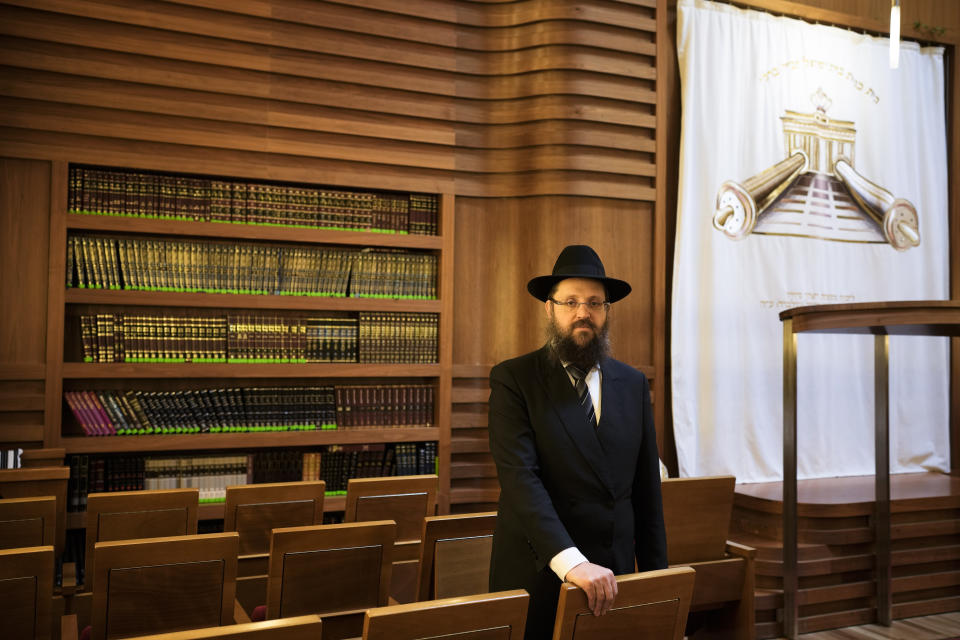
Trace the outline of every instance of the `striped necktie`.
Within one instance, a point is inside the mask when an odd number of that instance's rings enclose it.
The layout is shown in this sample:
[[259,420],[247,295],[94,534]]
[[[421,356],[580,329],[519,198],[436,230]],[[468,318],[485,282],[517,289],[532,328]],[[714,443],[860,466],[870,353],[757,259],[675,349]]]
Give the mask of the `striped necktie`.
[[575,389],[577,393],[579,404],[585,413],[591,424],[595,427],[597,426],[596,415],[592,401],[586,381],[586,373],[576,366],[572,364],[567,364],[566,369],[575,380]]

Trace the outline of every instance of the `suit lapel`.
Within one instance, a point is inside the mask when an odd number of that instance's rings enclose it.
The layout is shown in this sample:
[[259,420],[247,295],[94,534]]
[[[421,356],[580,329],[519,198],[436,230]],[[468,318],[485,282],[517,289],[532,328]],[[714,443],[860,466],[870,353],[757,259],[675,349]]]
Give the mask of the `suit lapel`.
[[601,413],[598,429],[598,436],[602,449],[604,444],[616,441],[614,430],[622,427],[623,423],[621,401],[624,396],[620,392],[620,382],[614,372],[612,366],[604,367],[601,362],[601,400],[602,404]]
[[[548,345],[540,350],[540,364],[541,374],[548,397],[564,428],[590,466],[606,487],[611,488],[612,484],[604,455],[597,432],[578,403],[575,389],[559,361],[552,353]],[[606,424],[608,429],[611,422],[606,416],[608,399],[612,401],[613,395],[612,386],[608,386],[606,372],[603,372],[602,395],[601,428]]]

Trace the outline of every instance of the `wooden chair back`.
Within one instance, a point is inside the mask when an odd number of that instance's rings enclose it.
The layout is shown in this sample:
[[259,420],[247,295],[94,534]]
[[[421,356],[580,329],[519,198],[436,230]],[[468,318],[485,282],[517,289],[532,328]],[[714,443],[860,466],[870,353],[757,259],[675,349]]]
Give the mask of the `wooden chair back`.
[[94,550],[96,574],[92,599],[92,640],[102,640],[154,633],[233,624],[236,573],[239,538],[236,532],[141,539],[97,543]]
[[691,605],[691,616],[698,631],[690,637],[722,637],[734,640],[753,640],[756,636],[755,611],[755,549],[727,540],[735,491],[735,476],[717,476],[713,477],[674,478],[663,480],[661,484],[669,563],[671,567],[689,566],[696,570],[697,578]]
[[267,611],[267,619],[314,613],[320,614],[350,610],[357,610],[386,605],[391,565],[391,551],[397,525],[391,521],[379,521],[274,529],[272,539],[269,567]]
[[268,565],[271,533],[272,529],[322,524],[325,487],[324,481],[306,481],[301,482],[260,484],[228,487],[226,493],[224,520],[224,531],[237,531],[240,537],[240,556],[238,561],[237,599],[249,615],[266,602]]
[[45,497],[0,499],[0,549],[54,545],[56,539],[57,505],[56,498],[52,496]]
[[54,544],[55,554],[58,558],[62,556],[65,547],[66,525],[66,511],[67,489],[70,470],[65,466],[25,468],[8,470],[0,470],[0,499],[4,499],[51,496],[56,497],[56,536]]
[[731,518],[735,487],[735,476],[716,476],[712,477],[671,478],[661,481],[661,487],[668,551],[668,561],[670,565],[683,564],[705,560],[713,560],[724,556]]
[[344,518],[344,522],[354,522],[384,520],[393,520],[397,527],[397,542],[419,541],[422,530],[423,517],[435,515],[438,489],[438,476],[434,474],[423,475],[349,479],[348,483]]
[[430,600],[487,593],[493,532],[496,524],[496,511],[442,516],[432,516],[424,518],[418,574],[418,601]]
[[363,640],[438,640],[444,638],[452,640],[523,640],[529,596],[525,590],[508,591],[390,606],[368,610],[364,619]]
[[436,515],[438,477],[433,474],[424,475],[350,479],[348,483],[344,518],[345,522],[392,520],[397,523],[397,538],[393,551],[393,568],[390,595],[395,603],[408,603],[417,600],[417,576],[423,517]]
[[669,569],[617,576],[618,593],[613,606],[606,615],[595,617],[589,607],[585,592],[569,582],[561,586],[553,640],[623,640],[639,638],[646,640],[682,640],[693,593],[695,571],[687,566]]
[[317,615],[308,615],[282,619],[198,629],[135,637],[128,640],[320,640],[322,625],[321,617]]
[[86,537],[85,590],[90,591],[95,587],[96,572],[93,564],[95,544],[99,542],[191,535],[197,533],[199,490],[195,488],[185,489],[158,490],[100,493],[88,494],[86,520]]
[[324,614],[324,637],[355,637],[360,635],[365,609],[387,605],[392,566],[391,555],[397,526],[392,520],[274,529],[270,553],[266,613],[267,620],[307,614]]
[[227,487],[224,516],[224,531],[237,531],[240,537],[240,555],[269,554],[271,529],[322,524],[325,485],[324,481],[306,481],[301,482],[259,484]]
[[25,639],[49,639],[51,635],[51,608],[53,597],[54,547],[50,545],[0,550],[0,602],[2,606],[2,637]]

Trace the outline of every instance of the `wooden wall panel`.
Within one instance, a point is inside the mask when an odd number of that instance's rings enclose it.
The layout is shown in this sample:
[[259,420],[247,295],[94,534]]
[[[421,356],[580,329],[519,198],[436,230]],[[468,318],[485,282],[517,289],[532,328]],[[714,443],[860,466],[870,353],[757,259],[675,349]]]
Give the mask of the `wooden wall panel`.
[[[655,96],[653,12],[644,6],[598,0],[592,3],[524,2],[505,5],[438,2],[357,6],[277,0],[270,2],[140,2],[133,7],[107,0],[32,0],[5,4],[0,23],[4,126],[29,131],[53,131],[104,139],[104,152],[121,151],[118,140],[134,140],[334,161],[347,184],[385,174],[398,180],[457,180],[457,192],[479,197],[571,194],[652,200],[655,159],[650,156]],[[541,140],[537,134],[551,127],[564,133]],[[259,165],[276,166],[271,157]]]
[[47,250],[50,172],[49,162],[17,160],[0,158],[0,275],[0,299],[3,309],[0,319],[0,367],[27,364],[43,364],[46,360],[46,308],[48,257]]
[[[389,1],[223,0],[11,0],[0,2],[0,143],[4,156],[383,188],[456,193],[454,364],[487,365],[537,346],[542,338],[541,312],[522,289],[527,278],[549,267],[564,244],[586,241],[600,250],[610,270],[633,283],[636,292],[615,309],[617,355],[654,375],[655,315],[665,309],[663,288],[653,286],[655,250],[653,202],[656,196],[656,3],[652,0],[527,0],[516,2]],[[465,296],[478,291],[498,304],[474,304]]]
[[628,281],[634,287],[631,295],[611,307],[611,338],[616,356],[636,366],[651,364],[654,344],[651,313],[652,303],[653,238],[651,204],[609,199],[552,196],[536,198],[497,200],[459,197],[454,270],[461,285],[455,292],[454,326],[475,329],[454,333],[454,363],[489,364],[536,349],[543,344],[546,327],[544,305],[528,294],[525,283],[532,277],[549,273],[560,249],[568,244],[590,244],[598,251],[608,274]]
[[[445,0],[140,0],[0,0],[0,155],[45,161],[67,161],[319,183],[456,193],[454,365],[486,366],[536,347],[542,341],[542,314],[522,288],[528,277],[549,268],[564,244],[586,241],[600,250],[610,272],[631,281],[636,292],[615,308],[614,348],[619,357],[647,371],[654,380],[657,427],[667,430],[666,350],[679,103],[674,62],[672,4],[646,0],[535,0],[473,2]],[[747,2],[820,17],[861,15],[870,25],[884,24],[888,0],[806,0],[803,4],[765,0]],[[911,35],[913,20],[945,29],[948,41],[960,28],[953,3],[913,0],[904,4],[904,34]],[[43,232],[29,241],[43,252]],[[41,295],[36,318],[46,318]],[[497,304],[474,302],[481,295]]]
[[[953,41],[960,39],[960,9],[955,2],[944,2],[940,0],[911,0],[901,2],[901,22],[903,36],[920,39],[929,33],[925,33],[927,27],[940,28],[944,29],[942,36]],[[876,22],[888,26],[890,11],[890,0],[793,0],[792,4],[827,10]],[[914,27],[915,22],[921,22],[919,29]]]
[[41,443],[44,433],[44,399],[47,345],[46,326],[48,254],[50,171],[50,162],[0,158],[0,282],[0,417],[0,448]]

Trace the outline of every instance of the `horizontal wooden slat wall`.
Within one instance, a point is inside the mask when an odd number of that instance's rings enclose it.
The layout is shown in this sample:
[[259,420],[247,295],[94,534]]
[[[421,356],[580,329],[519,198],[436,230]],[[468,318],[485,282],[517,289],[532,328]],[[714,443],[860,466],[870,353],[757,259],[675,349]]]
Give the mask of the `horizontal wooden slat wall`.
[[496,4],[441,2],[381,3],[379,10],[337,3],[272,2],[139,2],[133,7],[101,0],[31,0],[3,6],[2,36],[4,137],[15,148],[29,149],[29,141],[56,146],[43,132],[62,133],[61,157],[97,138],[103,152],[127,152],[129,141],[177,145],[177,150],[156,146],[157,154],[232,151],[233,162],[256,162],[247,154],[274,153],[265,166],[285,170],[294,159],[311,159],[302,169],[332,173],[335,178],[353,183],[352,176],[433,183],[456,178],[458,196],[497,197],[567,194],[653,200],[654,11],[631,3],[595,1],[587,4],[542,1]]
[[[635,291],[612,310],[611,329],[615,355],[646,372],[658,390],[664,367],[665,288],[654,281],[663,275],[665,239],[655,220],[654,202],[657,194],[656,11],[653,3],[587,3],[571,14],[567,2],[489,5],[487,39],[470,43],[489,52],[512,45],[508,30],[531,37],[552,36],[568,45],[523,52],[542,60],[544,69],[552,67],[561,83],[542,84],[537,78],[518,76],[510,83],[523,93],[485,106],[489,119],[485,125],[475,126],[463,111],[476,106],[458,101],[456,193],[457,207],[454,361],[451,445],[451,501],[453,510],[482,510],[494,506],[499,492],[487,444],[486,380],[491,364],[538,348],[544,341],[545,315],[543,305],[528,295],[525,286],[529,278],[549,272],[559,251],[568,244],[591,244],[601,255],[608,273],[630,281]],[[656,419],[662,435],[664,402],[655,394]],[[546,13],[564,17],[560,23],[544,19]]]
[[[525,0],[510,2],[352,0],[317,2],[302,0],[139,0],[3,0],[0,11],[0,156],[45,161],[65,161],[366,187],[456,194],[453,364],[487,369],[495,362],[535,348],[542,342],[542,307],[525,293],[525,280],[549,270],[562,246],[588,242],[599,251],[610,273],[630,281],[635,292],[615,309],[613,334],[616,356],[646,370],[660,391],[664,359],[665,292],[663,284],[665,236],[656,222],[656,0]],[[490,484],[487,464],[471,464],[454,453],[454,488]],[[29,241],[45,251],[49,230],[43,229]],[[38,363],[46,361],[42,346],[29,357]],[[470,407],[481,413],[485,402],[471,396]],[[662,426],[663,396],[657,395],[658,424]],[[47,318],[43,304],[29,316]]]

